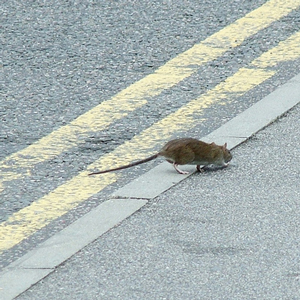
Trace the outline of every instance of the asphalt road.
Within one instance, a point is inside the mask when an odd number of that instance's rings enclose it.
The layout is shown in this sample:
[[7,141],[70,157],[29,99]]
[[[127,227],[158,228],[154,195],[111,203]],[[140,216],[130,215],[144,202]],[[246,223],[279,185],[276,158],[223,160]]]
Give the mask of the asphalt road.
[[233,151],[234,158],[231,166],[220,171],[209,171],[205,173],[196,173],[151,201],[138,212],[77,253],[66,262],[56,268],[54,272],[18,297],[17,300],[36,299],[239,299],[299,299],[300,253],[299,201],[300,197],[299,180],[300,151],[297,143],[300,127],[300,108],[299,103],[295,108]]
[[[267,1],[209,1],[203,2],[177,1],[109,1],[72,3],[63,1],[31,2],[22,3],[3,0],[0,5],[1,19],[0,76],[0,159],[5,159],[69,123],[146,76],[152,73],[171,59],[241,18]],[[11,168],[18,171],[18,160],[10,160],[0,165],[4,188],[0,192],[0,215],[2,226],[14,214],[29,206],[71,179],[97,159],[111,152],[162,119],[173,113],[196,97],[209,91],[266,52],[299,31],[300,13],[299,7],[247,38],[237,47],[230,47],[221,56],[199,67],[195,73],[153,97],[149,95],[147,104],[129,112],[123,117],[116,120],[103,130],[93,131],[84,135],[78,134],[72,147],[50,159],[40,162],[24,172],[21,165],[19,175],[13,180],[6,180],[7,172]],[[172,132],[173,136],[203,136],[217,128],[285,82],[299,72],[300,61],[297,57],[291,60],[281,61],[271,68],[275,75],[250,89],[241,96],[232,98],[229,94],[225,101],[218,103],[210,103],[197,117],[200,123],[192,128]],[[83,215],[103,201],[113,191],[154,166],[156,162],[128,172],[115,182],[89,197],[77,207],[70,208],[67,213],[51,222],[45,227],[30,235],[3,252],[0,259],[0,265],[5,266]],[[61,141],[67,143],[69,138],[66,134]],[[27,160],[27,156],[17,155],[19,159]],[[63,196],[60,201],[63,207]]]

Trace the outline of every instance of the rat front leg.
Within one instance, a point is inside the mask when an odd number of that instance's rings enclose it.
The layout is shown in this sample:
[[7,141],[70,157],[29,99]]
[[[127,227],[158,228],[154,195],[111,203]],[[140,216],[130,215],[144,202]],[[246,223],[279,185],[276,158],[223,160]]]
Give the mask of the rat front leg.
[[218,168],[222,169],[227,168],[229,164],[230,163],[226,163],[224,162],[218,166],[220,167]]
[[200,165],[196,165],[198,166],[196,167],[198,172],[202,173],[205,172],[205,168],[204,170],[205,166],[204,167],[200,167]]
[[176,171],[180,174],[189,174],[189,172],[183,171],[178,168],[178,164],[174,163],[173,164],[173,165]]
[[227,168],[229,165],[229,163],[224,163],[221,167],[221,169]]

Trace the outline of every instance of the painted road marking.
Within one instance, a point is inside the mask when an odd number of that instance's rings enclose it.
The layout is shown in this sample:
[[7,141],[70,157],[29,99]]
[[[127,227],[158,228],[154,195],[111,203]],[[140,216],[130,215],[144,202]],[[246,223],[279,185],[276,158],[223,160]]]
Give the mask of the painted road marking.
[[[272,76],[277,72],[268,68],[274,66],[275,61],[280,62],[300,57],[299,43],[300,33],[298,32],[288,39],[278,44],[278,46],[263,54],[252,62],[247,68],[242,68],[232,76],[227,79],[205,94],[195,99],[174,113],[159,121],[130,140],[119,146],[112,152],[102,157],[89,166],[89,170],[96,168],[100,168],[104,166],[109,168],[117,165],[121,165],[130,162],[134,158],[141,158],[141,153],[148,155],[153,149],[153,145],[160,145],[166,140],[176,131],[191,129],[200,123],[201,112],[210,105],[222,101],[227,98],[231,101],[241,96],[248,91]],[[7,221],[0,224],[0,251],[10,248],[48,224],[53,220],[61,216],[79,204],[100,191],[108,185],[116,182],[121,173],[109,173],[99,176],[86,176],[90,171],[83,171],[73,178],[48,194],[33,203],[29,206],[13,214]],[[295,48],[296,55],[289,51],[290,47]],[[286,57],[285,53],[292,53]]]
[[147,98],[157,96],[163,91],[170,88],[184,79],[196,72],[199,66],[220,56],[229,49],[238,46],[246,39],[260,30],[267,27],[273,22],[281,18],[300,6],[300,0],[270,0],[260,7],[254,10],[235,22],[209,37],[205,40],[189,49],[168,62],[152,74],[145,77],[122,91],[110,99],[103,102],[94,108],[74,120],[69,124],[58,129],[28,147],[9,156],[0,162],[0,193],[5,189],[5,182],[22,178],[31,175],[31,170],[34,165],[53,158],[73,147],[79,142],[79,138],[86,138],[92,132],[98,132],[106,128],[115,121],[124,117],[131,112],[147,103]]
[[258,58],[253,61],[252,64],[258,67],[267,68],[272,67],[276,65],[281,62],[284,62],[290,60],[294,60],[300,57],[300,32],[297,32],[289,38],[282,42],[276,47],[271,50],[264,53]]

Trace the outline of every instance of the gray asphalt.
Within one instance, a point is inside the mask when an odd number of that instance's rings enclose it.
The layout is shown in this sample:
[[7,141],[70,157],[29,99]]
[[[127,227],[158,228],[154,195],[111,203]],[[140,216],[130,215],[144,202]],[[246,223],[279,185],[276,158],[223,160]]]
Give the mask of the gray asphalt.
[[[195,1],[90,1],[69,2],[57,0],[43,2],[29,1],[24,2],[3,0],[0,4],[1,32],[0,63],[0,160],[26,147],[79,116],[158,68],[174,57],[267,2],[267,0]],[[120,145],[151,125],[212,88],[262,54],[277,45],[299,30],[300,10],[297,9],[247,39],[238,47],[229,50],[221,57],[204,65],[192,76],[157,96],[148,100],[148,104],[117,121],[103,131],[92,132],[85,137],[78,136],[78,146],[50,160],[36,165],[31,175],[6,183],[0,199],[0,222],[5,221],[14,213],[34,202],[75,176],[92,162]],[[300,59],[281,63],[274,68],[277,74],[236,100],[213,105],[203,111],[203,121],[197,132],[174,132],[174,137],[193,136],[205,136],[255,103],[300,72]],[[158,162],[153,162],[129,172],[114,184],[87,200],[76,208],[0,256],[0,270],[96,207],[114,191],[155,166]]]
[[192,299],[300,299],[299,281],[300,277],[300,230],[299,223],[300,205],[299,169],[300,159],[299,139],[300,125],[300,106],[299,104],[281,118],[232,151],[233,159],[231,166],[223,170],[207,172],[193,175],[151,201],[139,211],[80,251],[45,278],[15,299]]
[[[0,159],[29,145],[80,115],[156,69],[170,59],[266,2],[266,0],[248,1],[125,1],[81,1],[74,3],[56,0],[43,3],[34,1],[21,2],[3,0],[0,5],[1,16],[0,79]],[[213,265],[203,263],[199,258],[226,256],[226,250],[218,252],[218,247],[225,246],[209,230],[219,222],[220,215],[200,207],[194,208],[188,201],[195,202],[195,196],[185,199],[196,187],[185,186],[194,180],[202,189],[198,194],[210,195],[209,183],[218,184],[213,181],[217,173],[227,177],[241,167],[237,162],[240,146],[234,153],[235,157],[231,168],[225,171],[206,173],[200,179],[196,174],[178,186],[183,192],[183,196],[178,197],[179,192],[176,187],[153,201],[132,217],[80,252],[55,272],[19,298],[82,299],[110,299],[119,298],[123,299],[146,298],[152,296],[160,299],[187,298],[206,290],[194,287],[203,281],[221,282],[226,265],[224,260],[219,264],[225,268],[218,272]],[[239,47],[231,50],[218,59],[201,68],[195,75],[154,99],[145,107],[130,114],[103,132],[92,133],[88,138],[80,140],[78,147],[36,167],[36,177],[17,180],[10,183],[2,194],[0,204],[0,218],[3,222],[14,212],[23,208],[72,177],[101,155],[110,151],[139,132],[214,86],[257,57],[291,35],[299,29],[299,8],[247,40]],[[214,106],[206,110],[203,116],[206,120],[198,130],[202,136],[211,132],[265,96],[299,72],[300,60],[276,65],[276,76],[250,91],[240,99],[224,106]],[[0,268],[8,265],[96,207],[113,191],[136,178],[128,173],[120,182],[88,200],[77,208],[4,254],[0,258]],[[186,212],[191,211],[190,224],[195,225],[194,232],[184,221],[185,217],[179,209],[186,207]],[[189,250],[189,241],[194,233],[195,248],[203,249],[201,254]],[[295,258],[295,271],[288,272],[285,278],[293,278],[297,285],[297,262]],[[186,243],[175,243],[174,228],[178,228],[182,240],[187,239]],[[137,176],[155,165],[148,164],[136,172]],[[183,281],[172,279],[181,273],[187,275]],[[205,229],[203,238],[197,230],[200,225]],[[197,197],[196,203],[204,205],[203,198]],[[165,216],[166,227],[158,228]],[[95,259],[90,264],[86,255]],[[281,167],[284,171],[288,164],[284,162]],[[220,201],[217,191],[214,201]],[[158,249],[159,240],[163,244],[162,249]],[[206,241],[211,234],[211,245]],[[197,215],[198,210],[207,215]],[[218,289],[211,287],[216,294]],[[217,297],[212,291],[209,295]],[[139,244],[132,244],[140,239]]]

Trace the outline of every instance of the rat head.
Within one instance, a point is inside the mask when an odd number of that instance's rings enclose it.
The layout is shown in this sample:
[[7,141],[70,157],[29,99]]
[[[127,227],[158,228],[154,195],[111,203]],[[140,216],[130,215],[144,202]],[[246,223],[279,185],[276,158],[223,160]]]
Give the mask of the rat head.
[[222,147],[221,145],[222,149],[225,163],[228,163],[230,160],[231,162],[232,156],[230,152],[227,148],[227,143],[225,143]]

